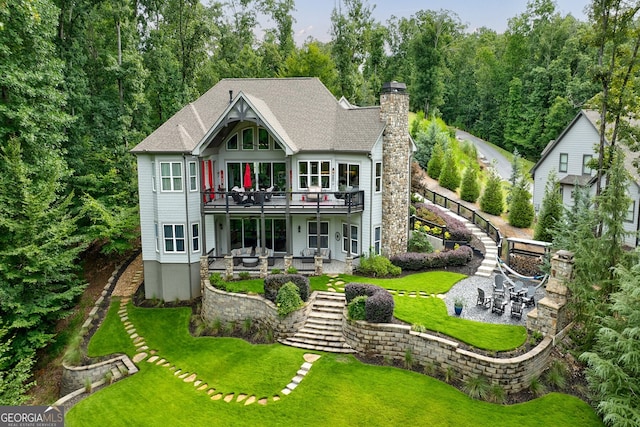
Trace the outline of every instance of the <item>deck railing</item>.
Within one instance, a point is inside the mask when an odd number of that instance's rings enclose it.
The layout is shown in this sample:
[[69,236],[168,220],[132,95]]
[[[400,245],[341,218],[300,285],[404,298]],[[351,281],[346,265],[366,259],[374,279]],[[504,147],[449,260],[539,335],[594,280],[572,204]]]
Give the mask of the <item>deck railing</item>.
[[202,199],[206,209],[228,210],[240,207],[263,207],[268,209],[288,207],[294,209],[341,209],[346,212],[360,212],[364,210],[365,204],[365,196],[363,190],[339,191],[268,191],[264,190],[239,192],[235,191],[217,191],[209,189],[202,191]]

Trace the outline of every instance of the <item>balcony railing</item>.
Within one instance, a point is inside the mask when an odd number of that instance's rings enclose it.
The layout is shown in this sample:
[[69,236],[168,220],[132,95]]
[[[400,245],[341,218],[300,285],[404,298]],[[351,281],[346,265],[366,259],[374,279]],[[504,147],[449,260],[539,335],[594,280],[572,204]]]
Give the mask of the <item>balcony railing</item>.
[[246,192],[205,190],[201,193],[205,212],[227,212],[252,210],[265,211],[284,211],[288,208],[292,213],[322,211],[331,209],[340,213],[354,213],[363,211],[365,204],[364,191],[322,191],[318,192],[302,191],[244,191]]

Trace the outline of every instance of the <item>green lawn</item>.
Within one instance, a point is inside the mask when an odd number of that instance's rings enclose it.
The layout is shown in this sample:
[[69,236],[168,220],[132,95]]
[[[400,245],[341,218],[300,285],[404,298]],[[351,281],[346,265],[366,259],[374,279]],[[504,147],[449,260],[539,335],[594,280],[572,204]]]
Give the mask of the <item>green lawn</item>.
[[[314,363],[309,373],[294,391],[276,403],[270,398],[266,407],[255,403],[249,406],[236,402],[212,401],[206,393],[179,379],[167,368],[145,362],[139,364],[140,372],[94,394],[73,407],[66,416],[66,426],[107,426],[296,425],[320,426],[363,425],[372,426],[408,424],[465,426],[470,425],[515,426],[596,426],[603,425],[592,409],[579,399],[564,394],[551,394],[527,403],[505,406],[473,400],[449,385],[424,375],[395,368],[365,365],[353,357],[321,353],[322,357]],[[254,346],[237,339],[195,338],[188,335],[187,328],[190,312],[189,308],[169,309],[144,309],[129,307],[130,317],[150,347],[159,350],[159,355],[180,367],[184,371],[195,372],[211,386],[225,393],[244,393],[261,397],[271,397],[280,392],[296,373],[303,361],[302,350],[278,345]],[[106,341],[114,334],[102,332],[122,322],[110,315],[91,341]],[[103,343],[91,343],[99,348],[107,348]]]
[[493,351],[508,351],[519,347],[524,344],[527,338],[527,332],[525,326],[519,326],[483,323],[455,317],[448,314],[444,301],[437,297],[423,298],[412,298],[405,296],[394,296],[395,305],[394,316],[410,324],[421,325],[430,330],[440,332],[478,348]]

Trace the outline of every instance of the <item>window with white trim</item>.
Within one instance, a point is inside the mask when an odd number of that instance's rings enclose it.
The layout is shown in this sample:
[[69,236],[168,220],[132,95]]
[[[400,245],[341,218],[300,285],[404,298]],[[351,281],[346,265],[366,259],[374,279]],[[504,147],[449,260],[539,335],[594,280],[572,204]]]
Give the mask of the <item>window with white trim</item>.
[[632,202],[630,205],[625,217],[625,222],[634,222],[635,206],[635,201],[632,201]]
[[583,157],[582,174],[585,175],[591,175],[592,170],[589,166],[589,162],[592,160],[593,156],[590,154],[584,154]]
[[318,229],[318,225],[317,221],[310,221],[307,226],[308,248],[318,248],[318,238],[320,242],[320,248],[329,248],[329,222],[320,222],[320,229]]
[[376,162],[375,165],[375,192],[381,192],[382,188],[382,163],[380,162]]
[[351,235],[349,235],[349,225],[343,222],[342,226],[343,244],[342,248],[343,252],[349,252],[349,246],[350,244],[350,254],[358,254],[358,225],[350,225]]
[[190,191],[196,191],[198,190],[197,181],[197,163],[195,162],[189,162],[188,166],[189,168],[189,187]]
[[269,150],[270,146],[270,138],[267,129],[263,128],[259,128],[258,131],[258,149],[261,150]]
[[155,162],[151,162],[151,175],[152,191],[155,192],[157,191],[156,182],[156,175]]
[[166,224],[163,226],[164,236],[164,249],[166,253],[185,252],[185,234],[184,225],[180,224]]
[[159,244],[159,239],[158,224],[154,222],[155,243],[155,248],[156,252],[158,252],[160,251]]
[[194,223],[191,225],[192,231],[191,237],[192,243],[192,251],[195,252],[199,252],[200,250],[200,242],[199,227],[199,223]]
[[568,153],[560,153],[559,162],[559,172],[561,172],[566,173],[568,169]]
[[311,186],[321,186],[322,189],[330,189],[330,161],[299,161],[299,189],[307,189]]
[[242,131],[242,149],[245,150],[252,150],[254,149],[254,145],[253,128],[247,128]]
[[351,188],[359,186],[359,164],[339,163],[338,166],[338,179],[339,187],[343,185]]
[[373,250],[375,254],[380,255],[381,253],[381,227],[379,226],[374,228],[374,233]]
[[178,162],[160,162],[161,171],[161,175],[162,191],[182,191],[182,163]]
[[238,136],[237,134],[233,134],[227,141],[226,147],[227,145],[227,150],[238,150]]

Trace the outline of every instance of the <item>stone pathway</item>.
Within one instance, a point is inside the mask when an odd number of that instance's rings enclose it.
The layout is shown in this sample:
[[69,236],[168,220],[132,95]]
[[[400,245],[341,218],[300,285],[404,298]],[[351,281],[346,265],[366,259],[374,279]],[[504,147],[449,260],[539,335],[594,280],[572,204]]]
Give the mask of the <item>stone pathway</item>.
[[[211,386],[193,372],[183,370],[161,356],[158,351],[150,348],[143,337],[139,335],[128,314],[128,305],[131,300],[131,296],[136,292],[142,277],[142,268],[136,270],[131,281],[119,287],[121,280],[117,284],[112,295],[121,297],[118,314],[125,330],[136,348],[136,354],[132,359],[134,363],[138,364],[144,361],[165,368],[181,381],[193,384],[195,391],[206,393],[214,401],[222,400],[227,403],[236,402],[247,406],[257,402],[261,405],[266,405],[270,399],[266,397],[260,397],[243,393],[224,393]],[[300,383],[305,377],[313,365],[321,356],[316,354],[306,353],[303,357],[304,361],[290,382],[281,390],[280,394],[275,394],[271,398],[272,403],[281,399],[280,395],[289,395]]]

